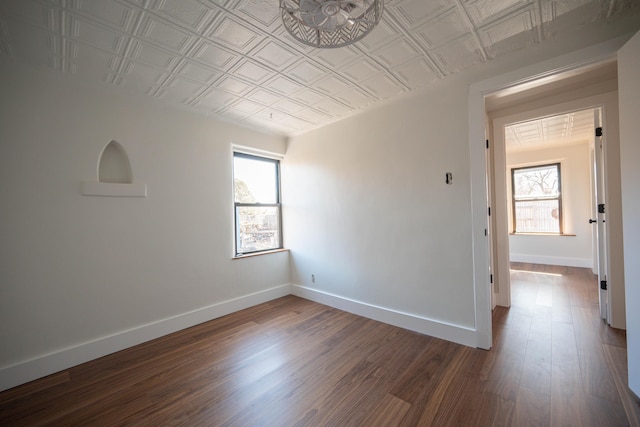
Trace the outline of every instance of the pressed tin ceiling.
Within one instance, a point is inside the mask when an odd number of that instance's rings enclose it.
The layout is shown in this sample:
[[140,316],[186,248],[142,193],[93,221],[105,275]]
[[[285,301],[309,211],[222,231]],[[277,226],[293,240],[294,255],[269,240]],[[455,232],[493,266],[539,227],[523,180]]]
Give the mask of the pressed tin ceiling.
[[594,138],[594,109],[588,109],[512,124],[505,127],[505,143],[507,151],[537,148],[545,148],[551,146],[559,146],[580,143],[590,143]]
[[0,0],[0,53],[34,66],[72,75],[83,82],[109,86],[177,107],[263,131],[287,135],[298,134],[340,119],[365,108],[436,82],[463,69],[574,30],[597,21],[614,22],[622,17],[640,13],[640,0],[391,0],[386,2],[383,18],[373,32],[354,45],[336,49],[318,49],[305,46],[294,40],[282,26],[277,0]]

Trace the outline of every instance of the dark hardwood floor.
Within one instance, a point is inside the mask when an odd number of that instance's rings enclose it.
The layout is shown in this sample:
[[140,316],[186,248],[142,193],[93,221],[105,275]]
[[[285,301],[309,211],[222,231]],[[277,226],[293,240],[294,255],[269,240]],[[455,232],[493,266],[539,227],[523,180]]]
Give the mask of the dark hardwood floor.
[[281,298],[102,358],[0,393],[0,426],[81,425],[296,426],[488,426],[492,425],[589,426],[640,425],[640,401],[626,389],[626,341],[624,331],[610,329],[599,319],[596,280],[587,269],[518,264],[512,264],[512,307],[494,310],[494,348],[490,351],[472,349],[370,320],[292,296]]

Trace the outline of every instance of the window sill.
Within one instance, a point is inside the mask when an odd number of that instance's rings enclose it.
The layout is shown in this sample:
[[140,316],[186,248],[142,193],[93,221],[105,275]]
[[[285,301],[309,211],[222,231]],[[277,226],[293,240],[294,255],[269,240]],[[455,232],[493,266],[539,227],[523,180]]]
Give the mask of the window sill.
[[509,233],[509,235],[514,236],[547,236],[568,237],[576,237],[576,235],[574,234],[570,234],[550,233],[540,233],[524,232],[520,232],[518,233]]
[[232,259],[234,260],[248,258],[265,255],[283,252],[287,252],[290,250],[285,248],[280,248],[282,249],[277,249],[260,252],[246,254],[233,256]]

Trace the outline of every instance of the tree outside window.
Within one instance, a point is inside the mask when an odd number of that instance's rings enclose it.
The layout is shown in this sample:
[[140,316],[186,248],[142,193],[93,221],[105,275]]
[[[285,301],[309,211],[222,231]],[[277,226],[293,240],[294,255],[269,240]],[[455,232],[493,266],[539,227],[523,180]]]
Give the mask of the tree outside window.
[[538,233],[563,234],[562,223],[561,168],[559,163],[545,165],[511,169],[512,177],[512,216],[513,220],[512,229],[514,233]]

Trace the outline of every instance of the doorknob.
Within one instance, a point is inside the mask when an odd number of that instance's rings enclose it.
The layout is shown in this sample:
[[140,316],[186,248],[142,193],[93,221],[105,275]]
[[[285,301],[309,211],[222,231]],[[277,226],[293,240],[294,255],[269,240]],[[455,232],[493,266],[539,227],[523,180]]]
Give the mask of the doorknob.
[[589,219],[589,223],[591,224],[593,223],[597,223],[597,219],[593,220],[595,219]]

